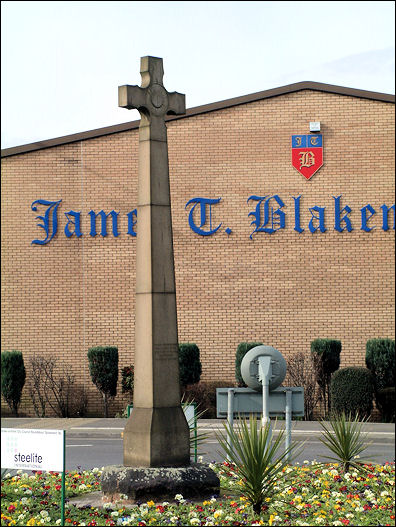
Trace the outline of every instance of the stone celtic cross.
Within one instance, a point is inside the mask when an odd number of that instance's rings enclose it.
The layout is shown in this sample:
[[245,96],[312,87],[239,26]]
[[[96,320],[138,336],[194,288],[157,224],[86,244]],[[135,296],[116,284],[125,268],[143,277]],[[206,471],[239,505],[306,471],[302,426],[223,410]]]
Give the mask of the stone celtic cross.
[[128,109],[137,109],[141,115],[141,129],[147,126],[150,128],[151,135],[151,139],[167,141],[166,127],[164,119],[166,114],[185,114],[185,95],[175,92],[168,93],[163,84],[163,77],[164,73],[162,59],[148,56],[141,58],[141,67],[140,71],[142,79],[142,87],[126,85],[119,87],[119,106]]
[[177,319],[171,213],[167,141],[166,114],[185,114],[185,96],[176,92],[168,93],[163,85],[163,59],[149,56],[141,58],[141,68],[142,86],[119,86],[119,106],[129,109],[138,109],[141,116],[139,133],[138,212],[136,262],[135,352],[135,378],[133,410],[124,430],[124,465],[134,467],[172,467],[185,466],[190,463],[189,430],[180,402]]

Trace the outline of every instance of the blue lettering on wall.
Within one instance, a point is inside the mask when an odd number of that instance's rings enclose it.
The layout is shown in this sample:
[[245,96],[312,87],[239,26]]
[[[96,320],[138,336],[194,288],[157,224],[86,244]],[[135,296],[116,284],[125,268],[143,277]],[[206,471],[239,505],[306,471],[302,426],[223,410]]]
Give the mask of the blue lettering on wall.
[[[204,198],[200,197],[196,197],[188,201],[185,206],[185,210],[190,204],[194,204],[191,208],[189,213],[188,220],[190,227],[194,232],[202,236],[206,236],[213,235],[219,229],[222,224],[220,223],[216,228],[212,228],[212,206],[220,202],[221,198],[215,199]],[[200,223],[198,227],[194,221],[194,211],[198,204],[200,207]],[[201,229],[207,224],[207,209],[209,209],[209,219],[208,230]]]
[[[46,244],[50,242],[57,232],[57,225],[58,221],[57,216],[57,211],[58,207],[62,200],[55,201],[39,200],[35,200],[31,205],[31,209],[36,212],[37,210],[36,204],[45,206],[48,208],[45,212],[44,216],[36,216],[35,219],[39,219],[43,221],[43,223],[38,223],[37,226],[41,228],[45,231],[46,237],[44,240],[35,239],[30,243],[35,244],[42,245]],[[53,215],[50,217],[51,210]]]
[[135,209],[127,214],[128,222],[128,227],[127,234],[128,234],[135,237],[137,236],[137,234],[134,230],[134,226],[136,225],[137,221],[137,219],[136,218],[134,222],[134,217],[137,218],[137,209]]
[[[309,223],[309,229],[311,233],[314,233],[319,229],[321,233],[326,232],[325,223],[325,219],[324,215],[325,207],[321,207],[315,206],[316,207],[312,207],[308,210],[311,212],[311,219]],[[314,220],[318,220],[320,225],[316,226],[314,224]],[[316,217],[314,213],[315,211],[318,215]]]
[[[65,235],[69,238],[73,236],[74,234],[78,237],[82,236],[80,219],[81,213],[70,210],[71,211],[65,212],[65,215],[68,221],[65,227],[64,232],[65,230]],[[74,231],[70,231],[69,226],[70,224],[75,226],[74,227]],[[74,216],[74,222],[70,217],[70,216]]]
[[100,233],[103,237],[107,236],[107,218],[111,215],[112,221],[112,230],[114,238],[119,236],[117,218],[118,220],[118,213],[113,210],[107,214],[102,210],[96,214],[92,209],[89,213],[91,220],[91,228],[90,235],[94,237],[97,233],[96,232],[96,220],[97,216],[101,216],[101,233]]
[[[251,224],[255,227],[249,238],[253,240],[253,234],[260,232],[271,234],[281,229],[285,229],[286,223],[286,213],[282,209],[286,206],[280,196],[276,194],[271,196],[263,196],[251,195],[246,202],[257,201],[255,209],[248,213],[248,218],[253,217]],[[192,231],[201,236],[209,236],[215,234],[223,224],[221,222],[214,228],[212,222],[212,207],[220,202],[221,198],[214,199],[199,197],[194,197],[186,203],[185,208],[191,206],[188,216],[188,222]],[[58,225],[58,208],[62,200],[52,201],[38,199],[31,204],[31,210],[36,211],[38,206],[46,207],[44,214],[35,217],[41,221],[36,225],[45,231],[45,239],[34,239],[30,244],[41,245],[48,244],[57,233]],[[112,222],[112,235],[117,238],[120,234],[118,228],[118,219],[119,213],[112,210],[106,214],[102,209],[98,214],[91,210],[88,214],[90,218],[90,236],[95,237],[97,233],[97,219],[99,215],[101,222],[101,236],[107,236],[107,221],[110,216]],[[347,205],[341,208],[341,196],[334,197],[334,229],[338,232],[350,232],[354,229],[348,214],[352,214],[352,209]],[[70,210],[65,213],[67,222],[64,228],[66,238],[79,238],[83,236],[82,227],[81,212]],[[309,231],[313,234],[319,231],[323,233],[327,231],[325,224],[325,207],[315,206],[307,208],[311,215],[308,225]],[[361,231],[370,232],[376,227],[372,218],[376,215],[376,211],[370,203],[360,208],[361,220]],[[385,204],[380,207],[382,211],[382,228],[385,232],[391,229],[395,230],[395,204],[389,207]],[[294,230],[299,234],[303,233],[301,210],[301,195],[291,198],[294,202]],[[135,229],[137,222],[137,208],[127,213],[127,234],[133,237],[137,236]],[[224,230],[228,235],[232,230],[228,228]]]
[[295,223],[294,230],[298,232],[298,233],[302,233],[304,230],[305,229],[301,228],[300,221],[300,202],[301,196],[297,196],[299,197],[293,197],[295,204]]
[[[353,229],[351,222],[347,215],[351,212],[351,208],[347,205],[341,210],[340,199],[341,199],[341,195],[337,197],[332,196],[335,201],[335,229],[339,232],[343,232],[346,228],[350,233]],[[346,214],[341,218],[339,217],[345,210]],[[341,221],[345,222],[345,227],[341,227]]]
[[[261,196],[252,195],[247,200],[248,203],[250,200],[257,201],[256,209],[247,215],[255,218],[251,223],[251,225],[256,225],[255,230],[251,233],[250,238],[252,239],[253,234],[256,232],[263,232],[271,234],[280,229],[285,228],[285,213],[280,210],[285,205],[278,195],[259,197]],[[270,205],[271,199],[275,200],[279,206],[276,210]],[[262,223],[261,218],[261,205],[263,204],[264,217]],[[269,223],[270,227],[266,227]]]
[[[367,223],[370,218],[376,213],[375,209],[369,204],[362,208],[361,209],[361,230],[365,230],[363,231],[368,232],[369,232],[376,227],[372,226],[374,227],[368,227]],[[369,211],[371,215],[367,217],[367,211]]]
[[388,222],[388,212],[393,209],[393,230],[395,230],[395,205],[394,203],[391,207],[387,207],[384,203],[381,207],[383,214],[383,225],[382,227],[385,232],[389,229]]

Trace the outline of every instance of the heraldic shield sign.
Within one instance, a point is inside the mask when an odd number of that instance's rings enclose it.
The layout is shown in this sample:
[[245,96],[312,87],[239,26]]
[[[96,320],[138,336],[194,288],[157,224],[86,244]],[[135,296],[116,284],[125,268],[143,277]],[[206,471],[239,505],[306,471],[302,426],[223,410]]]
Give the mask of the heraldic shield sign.
[[323,166],[323,136],[320,134],[302,134],[300,135],[292,135],[292,140],[291,144],[292,148],[292,164],[294,168],[308,180]]

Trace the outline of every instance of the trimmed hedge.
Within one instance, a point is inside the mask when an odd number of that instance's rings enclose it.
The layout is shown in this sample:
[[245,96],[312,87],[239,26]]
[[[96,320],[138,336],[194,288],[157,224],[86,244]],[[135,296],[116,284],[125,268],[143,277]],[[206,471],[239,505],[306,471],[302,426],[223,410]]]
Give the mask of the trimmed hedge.
[[341,414],[341,413],[354,415],[358,414],[360,418],[365,418],[370,416],[373,406],[374,386],[371,373],[368,369],[361,367],[348,367],[336,371],[332,376],[330,385],[331,401],[331,409],[333,414]]
[[255,347],[264,344],[260,342],[241,342],[237,348],[235,362],[235,377],[237,386],[241,387],[245,387],[247,386],[243,380],[241,373],[241,363],[244,357],[249,350]]
[[331,404],[330,384],[332,373],[339,369],[340,361],[340,355],[342,348],[341,341],[333,339],[320,339],[318,338],[311,342],[311,356],[316,380],[321,389],[321,393],[326,412],[330,412]]
[[395,396],[395,386],[380,389],[375,395],[377,406],[381,413],[382,421],[395,423],[395,403],[396,405]]
[[198,383],[202,372],[202,366],[200,360],[200,351],[198,347],[195,343],[179,343],[179,366],[180,382],[181,386],[185,387],[188,385]]
[[[395,341],[390,339],[377,339],[368,340],[366,344],[366,365],[372,374],[374,384],[375,400],[383,421],[388,422],[394,420],[394,397],[395,375]],[[393,388],[393,399],[392,396],[392,390],[385,391],[388,388]]]
[[331,374],[339,368],[340,362],[340,355],[342,348],[341,341],[333,339],[320,339],[318,338],[311,342],[311,355],[313,360],[319,386],[325,385],[331,377]]
[[92,380],[98,389],[102,393],[104,408],[104,417],[108,417],[108,410],[109,398],[114,397],[117,392],[118,368],[118,347],[94,347],[89,349],[88,353],[89,367]]
[[16,417],[18,414],[18,408],[20,404],[22,392],[26,378],[26,372],[23,357],[20,351],[13,350],[1,353],[1,392],[9,407]]
[[377,391],[381,389],[395,385],[395,341],[390,339],[372,339],[367,341],[366,346],[366,367],[373,373],[375,386]]

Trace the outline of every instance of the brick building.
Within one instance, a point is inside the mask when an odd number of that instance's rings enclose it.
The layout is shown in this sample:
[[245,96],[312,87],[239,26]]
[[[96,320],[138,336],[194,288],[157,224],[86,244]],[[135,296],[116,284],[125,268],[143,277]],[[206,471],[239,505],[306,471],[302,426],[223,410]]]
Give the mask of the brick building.
[[[309,352],[312,339],[329,336],[342,341],[341,367],[364,364],[365,344],[369,338],[394,336],[394,96],[310,82],[303,82],[187,110],[186,116],[167,118],[178,316],[179,342],[197,342],[203,366],[202,380],[233,381],[236,346],[243,341],[259,341],[277,348],[287,358],[298,351]],[[29,375],[28,360],[34,354],[55,356],[76,374],[77,384],[87,386],[91,414],[100,410],[101,399],[88,374],[87,349],[99,345],[116,345],[119,350],[120,368],[134,362],[134,319],[136,203],[139,121],[2,150],[2,350],[22,350]],[[292,166],[291,135],[310,134],[309,122],[320,122],[323,145],[323,166],[308,180]],[[28,392],[25,387],[21,412],[32,412]],[[98,215],[102,210],[107,214],[107,236]],[[114,408],[119,410],[126,400],[118,395]],[[48,219],[46,229],[38,227]]]

